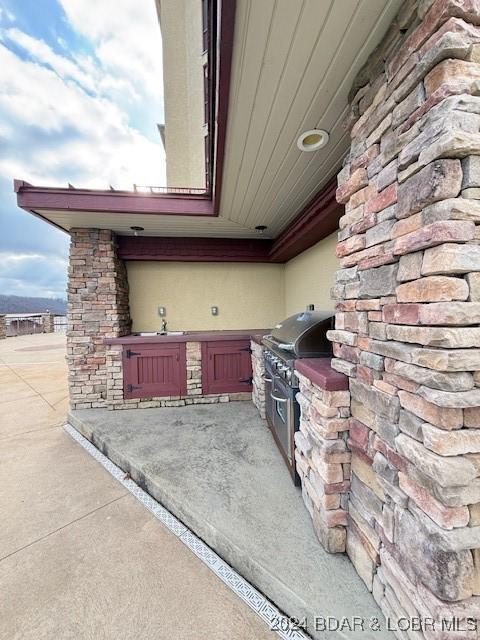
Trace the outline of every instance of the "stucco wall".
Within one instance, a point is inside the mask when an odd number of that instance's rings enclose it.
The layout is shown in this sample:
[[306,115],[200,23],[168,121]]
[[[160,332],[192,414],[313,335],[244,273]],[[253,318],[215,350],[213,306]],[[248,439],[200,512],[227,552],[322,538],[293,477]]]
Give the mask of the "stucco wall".
[[286,263],[284,276],[285,298],[285,316],[289,316],[303,309],[309,304],[314,304],[317,310],[334,310],[334,302],[330,297],[330,290],[334,284],[334,275],[339,266],[335,253],[337,241],[336,232]]
[[167,185],[173,187],[205,187],[204,136],[204,118],[202,30],[201,3],[197,0],[156,0],[162,33],[164,88],[166,165]]
[[[197,263],[128,261],[127,267],[130,290],[130,309],[134,331],[158,330],[162,321],[157,312],[158,306],[166,306],[168,330],[191,330],[269,328],[284,316],[284,265],[229,263]],[[210,306],[219,306],[219,316],[212,316]]]

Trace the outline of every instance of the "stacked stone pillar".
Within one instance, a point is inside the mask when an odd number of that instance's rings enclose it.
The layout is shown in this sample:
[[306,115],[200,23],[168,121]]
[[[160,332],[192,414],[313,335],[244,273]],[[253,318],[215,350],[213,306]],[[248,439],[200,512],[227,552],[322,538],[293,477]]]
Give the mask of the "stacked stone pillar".
[[7,335],[6,316],[4,315],[0,315],[0,339],[6,339]]
[[[303,500],[312,518],[314,529],[323,547],[330,553],[344,552],[346,541],[347,509],[351,455],[346,444],[346,436],[349,426],[349,409],[350,397],[347,390],[342,390],[342,385],[333,385],[334,390],[329,389],[329,384],[316,383],[300,373],[297,368],[296,373],[299,383],[299,391],[297,398],[301,409],[300,428],[295,434],[295,456],[297,472],[301,478]],[[338,376],[337,372],[331,371],[334,376]]]
[[93,229],[72,229],[69,268],[68,297],[67,359],[69,370],[70,401],[72,409],[99,407],[105,406],[107,391],[107,371],[105,338],[121,337],[130,333],[130,321],[128,299],[128,285],[125,264],[118,258],[115,237],[112,231]]
[[53,333],[55,330],[54,319],[55,317],[53,313],[48,312],[43,314],[42,315],[43,334],[44,333]]
[[[336,329],[329,334],[334,350],[333,367],[349,376],[351,418],[348,443],[352,452],[346,550],[356,569],[388,617],[435,619],[437,626],[422,625],[415,633],[395,632],[398,638],[478,638],[471,618],[480,619],[480,129],[480,0],[422,0],[406,3],[383,42],[360,75],[351,94],[351,149],[338,179],[337,200],[345,205],[345,214],[341,220],[337,253],[342,268],[336,274]],[[462,631],[451,631],[451,619],[456,618]]]
[[265,374],[265,370],[264,349],[262,345],[253,340],[250,342],[252,357],[252,399],[253,403],[257,408],[262,419],[265,419],[266,415],[265,406],[265,382],[264,378]]

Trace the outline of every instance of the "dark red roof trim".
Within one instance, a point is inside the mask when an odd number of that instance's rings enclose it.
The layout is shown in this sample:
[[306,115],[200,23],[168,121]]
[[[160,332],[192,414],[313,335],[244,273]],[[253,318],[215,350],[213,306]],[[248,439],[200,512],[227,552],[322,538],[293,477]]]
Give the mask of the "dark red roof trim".
[[[123,259],[150,260],[221,261],[240,261],[281,263],[289,260],[332,233],[338,228],[338,221],[343,213],[343,206],[338,204],[335,199],[336,183],[332,180],[314,199],[284,232],[276,240],[261,240],[222,238],[160,237],[148,237],[118,236]],[[192,196],[187,199],[178,195],[164,196],[126,192],[102,192],[85,190],[53,189],[32,186],[16,179],[15,184],[19,206],[42,218],[41,209],[60,209],[69,211],[74,202],[76,206],[70,210],[73,216],[76,210],[96,212],[132,213],[132,207],[136,212],[146,214],[163,214],[167,209],[172,213],[179,207],[188,208],[188,212],[183,211],[182,215],[205,215],[204,211],[212,202],[203,196]],[[65,208],[65,192],[74,197]]]
[[79,211],[126,214],[187,215],[208,216],[213,214],[212,203],[209,197],[205,195],[154,194],[123,191],[105,191],[82,189],[38,187],[23,181],[15,180],[14,187],[17,197],[17,206],[31,211],[54,210],[71,211],[72,215]]
[[336,179],[333,179],[322,189],[289,226],[275,241],[271,253],[271,261],[276,262],[285,262],[289,260],[312,246],[338,229],[339,218],[344,214],[344,207],[335,200]]
[[213,16],[220,20],[219,30],[211,29],[215,33],[219,33],[219,56],[211,56],[216,66],[213,75],[217,83],[213,95],[212,107],[214,114],[216,110],[216,126],[210,128],[210,131],[216,131],[216,140],[214,145],[215,153],[212,176],[213,198],[213,210],[218,216],[221,195],[227,126],[230,91],[231,68],[233,47],[235,18],[236,0],[223,0],[217,3],[217,11],[221,14]]
[[150,237],[118,236],[118,252],[120,257],[127,260],[181,261],[212,262],[270,262],[269,253],[272,244],[272,240],[260,240],[221,238],[161,237]]

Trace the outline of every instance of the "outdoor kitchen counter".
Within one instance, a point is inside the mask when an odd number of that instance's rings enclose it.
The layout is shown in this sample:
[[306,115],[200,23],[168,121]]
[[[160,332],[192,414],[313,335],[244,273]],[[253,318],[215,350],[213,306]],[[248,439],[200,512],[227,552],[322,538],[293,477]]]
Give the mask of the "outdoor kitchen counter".
[[192,331],[180,334],[162,335],[144,335],[132,334],[115,338],[105,338],[108,379],[107,403],[109,408],[131,408],[171,406],[184,406],[188,404],[201,404],[239,400],[252,400],[252,338],[264,336],[268,330],[258,329],[240,330]]
[[341,373],[331,368],[330,363],[330,358],[306,358],[295,361],[295,370],[309,380],[318,387],[327,391],[339,391],[348,389],[348,377]]
[[105,338],[104,344],[122,344],[127,345],[138,344],[161,343],[200,342],[224,341],[233,340],[252,340],[259,342],[262,336],[270,332],[268,329],[256,329],[252,330],[228,330],[198,331],[186,332],[182,334],[170,335],[143,336],[132,334],[117,338]]

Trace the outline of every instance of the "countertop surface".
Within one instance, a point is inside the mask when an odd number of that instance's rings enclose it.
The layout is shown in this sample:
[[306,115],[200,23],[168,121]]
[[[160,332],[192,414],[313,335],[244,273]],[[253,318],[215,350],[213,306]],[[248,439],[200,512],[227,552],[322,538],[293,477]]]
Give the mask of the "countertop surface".
[[297,360],[294,365],[296,370],[310,380],[314,384],[322,389],[331,391],[344,390],[348,390],[348,377],[330,367],[331,358],[307,358]]
[[117,338],[107,338],[103,341],[107,344],[144,344],[167,343],[192,342],[224,341],[229,340],[247,340],[252,339],[257,341],[263,336],[269,333],[270,329],[247,329],[245,330],[225,330],[203,331],[192,331],[177,335],[165,335],[143,336],[132,334]]

